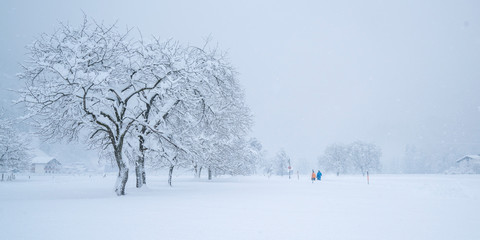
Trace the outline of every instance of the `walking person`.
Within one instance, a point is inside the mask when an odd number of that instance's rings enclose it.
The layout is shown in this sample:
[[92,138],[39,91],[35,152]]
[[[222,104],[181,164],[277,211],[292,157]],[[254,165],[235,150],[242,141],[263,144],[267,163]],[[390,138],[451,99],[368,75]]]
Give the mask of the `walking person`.
[[316,178],[316,174],[315,174],[314,170],[312,170],[312,175],[311,176],[312,184],[314,182]]
[[322,174],[319,169],[316,175],[318,181],[321,181]]

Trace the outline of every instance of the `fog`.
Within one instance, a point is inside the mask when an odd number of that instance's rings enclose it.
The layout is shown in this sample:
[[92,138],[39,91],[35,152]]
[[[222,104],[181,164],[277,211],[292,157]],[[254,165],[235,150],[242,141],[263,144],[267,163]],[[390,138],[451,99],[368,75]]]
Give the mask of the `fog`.
[[315,161],[327,145],[338,142],[349,143],[358,140],[374,143],[383,149],[382,163],[387,171],[400,167],[407,145],[415,145],[427,154],[442,152],[449,162],[465,154],[480,153],[480,40],[480,3],[476,1],[339,1],[332,2],[320,1],[134,1],[83,1],[72,3],[61,1],[6,1],[0,3],[0,69],[1,105],[20,115],[9,103],[17,96],[5,89],[17,89],[23,85],[14,75],[21,71],[20,64],[26,60],[25,47],[43,32],[52,33],[60,20],[75,25],[82,21],[84,13],[95,20],[140,30],[143,36],[155,35],[165,39],[171,38],[186,44],[202,45],[207,37],[222,50],[228,51],[230,60],[237,69],[255,122],[251,135],[258,138],[271,156],[283,147],[292,158]]

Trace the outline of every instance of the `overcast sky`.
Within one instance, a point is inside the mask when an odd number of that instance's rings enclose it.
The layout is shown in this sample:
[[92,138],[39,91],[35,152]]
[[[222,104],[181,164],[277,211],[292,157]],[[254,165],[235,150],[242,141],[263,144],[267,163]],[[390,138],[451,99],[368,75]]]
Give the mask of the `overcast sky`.
[[82,20],[84,11],[91,18],[108,23],[118,22],[121,27],[137,27],[145,37],[153,35],[166,39],[171,38],[190,45],[200,45],[206,37],[211,36],[221,49],[228,51],[230,60],[240,73],[239,78],[246,91],[247,101],[253,112],[255,124],[252,135],[258,138],[273,156],[281,147],[294,158],[316,159],[328,144],[339,142],[347,143],[357,140],[372,142],[383,148],[386,162],[402,156],[406,144],[447,145],[465,144],[480,149],[480,1],[474,1],[233,1],[110,1],[86,0],[69,3],[65,1],[7,1],[0,2],[0,80],[2,106],[14,97],[3,89],[22,86],[14,76],[20,71],[19,64],[26,59],[24,45],[31,43],[42,32],[51,33],[60,21],[76,25]]

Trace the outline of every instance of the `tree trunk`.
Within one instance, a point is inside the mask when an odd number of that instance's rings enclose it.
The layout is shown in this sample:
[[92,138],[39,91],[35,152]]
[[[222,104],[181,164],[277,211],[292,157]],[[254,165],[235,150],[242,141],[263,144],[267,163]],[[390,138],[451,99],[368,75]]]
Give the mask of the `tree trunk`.
[[169,174],[168,183],[171,188],[172,185],[172,178],[174,167],[172,164],[169,168]]
[[141,188],[146,182],[145,181],[145,172],[144,165],[139,162],[137,162],[135,166],[136,180],[136,186],[137,188]]
[[124,168],[119,169],[119,173],[117,179],[115,190],[115,191],[118,196],[125,195],[125,189],[126,183],[128,180],[128,175],[129,169],[126,167],[122,167]]
[[119,171],[115,187],[115,191],[118,196],[125,195],[125,187],[128,180],[128,174],[129,170],[126,164],[123,160],[121,147],[114,147],[114,151],[115,157]]
[[208,169],[208,180],[212,180],[212,171],[210,167]]
[[[139,149],[140,155],[138,156],[136,164],[135,163],[136,169],[136,186],[137,188],[141,188],[144,184],[146,184],[145,161],[145,151],[146,149],[144,145],[145,141],[144,135],[147,133],[147,129],[144,125],[140,131],[139,140]],[[145,122],[148,123],[149,115],[151,108],[152,105],[155,98],[156,97],[154,97],[150,99],[150,103],[146,103],[146,110],[144,114]]]
[[140,155],[139,155],[135,164],[136,182],[136,186],[137,188],[141,188],[145,183],[146,185],[145,163],[145,152],[144,141],[145,141],[142,135],[140,135],[139,138],[139,149]]
[[200,168],[197,164],[195,165],[194,166],[194,174],[195,178],[201,178],[201,174],[203,167],[200,166]]

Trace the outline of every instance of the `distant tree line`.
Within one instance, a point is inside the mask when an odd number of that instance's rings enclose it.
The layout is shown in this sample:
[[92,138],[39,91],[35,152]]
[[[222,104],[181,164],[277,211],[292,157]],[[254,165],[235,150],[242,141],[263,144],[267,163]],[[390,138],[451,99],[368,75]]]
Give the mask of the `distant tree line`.
[[323,155],[318,158],[319,164],[327,172],[333,172],[337,175],[348,173],[361,173],[364,175],[368,172],[376,171],[380,171],[381,167],[380,162],[380,158],[382,154],[380,147],[373,144],[360,141],[356,141],[348,145],[342,144],[332,144],[326,147]]
[[263,169],[263,173],[269,176],[274,174],[280,176],[281,176],[291,173],[300,173],[305,174],[309,173],[311,169],[315,170],[319,166],[321,171],[332,172],[338,175],[343,174],[347,174],[360,173],[364,175],[368,172],[379,172],[381,169],[380,158],[382,154],[380,147],[373,144],[360,141],[357,141],[350,144],[332,144],[326,147],[322,156],[318,157],[318,164],[310,163],[304,159],[301,159],[297,161],[293,161],[283,148],[272,158],[262,158],[258,166]]
[[424,145],[406,144],[403,158],[398,167],[400,173],[414,174],[437,173],[442,173],[449,172],[453,169],[460,166],[455,162],[465,155],[474,154],[478,154],[476,144],[436,144],[432,146]]

